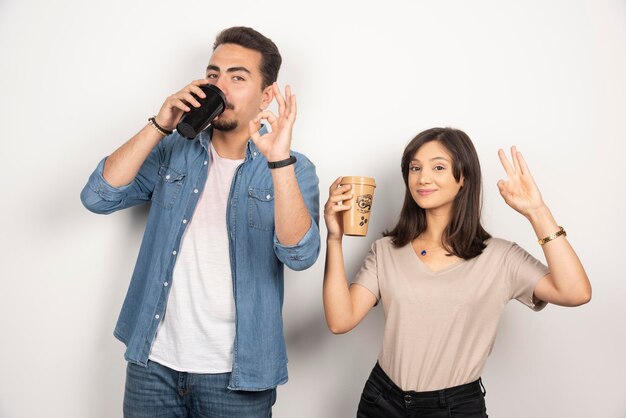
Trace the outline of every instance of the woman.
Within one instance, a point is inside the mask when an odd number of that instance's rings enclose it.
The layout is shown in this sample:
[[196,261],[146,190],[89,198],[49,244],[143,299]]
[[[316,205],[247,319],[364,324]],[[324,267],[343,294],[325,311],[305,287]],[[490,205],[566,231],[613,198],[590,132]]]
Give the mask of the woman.
[[473,143],[463,131],[447,128],[434,128],[418,134],[405,148],[401,165],[406,191],[404,203],[397,226],[374,243],[352,285],[347,285],[342,250],[342,212],[350,208],[344,203],[351,198],[350,185],[342,185],[339,177],[330,188],[330,195],[325,207],[325,219],[328,231],[326,264],[323,292],[326,320],[332,333],[345,333],[355,327],[378,302],[382,300],[386,321],[381,352],[363,391],[356,417],[486,417],[484,393],[480,376],[494,341],[499,319],[505,305],[511,299],[516,299],[537,311],[549,303],[565,306],[576,306],[589,302],[591,295],[591,286],[581,263],[545,204],[521,154],[513,147],[511,151],[512,166],[503,151],[499,149],[499,157],[509,179],[497,182],[500,192],[506,203],[528,219],[544,251],[548,266],[542,264],[514,243],[491,237],[480,224],[481,178],[479,161]]

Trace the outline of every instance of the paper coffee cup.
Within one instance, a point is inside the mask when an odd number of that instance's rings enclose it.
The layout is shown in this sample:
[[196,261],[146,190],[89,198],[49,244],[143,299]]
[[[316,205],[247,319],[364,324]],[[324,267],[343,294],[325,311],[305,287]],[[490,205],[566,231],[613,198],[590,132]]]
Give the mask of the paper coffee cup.
[[352,194],[351,200],[343,203],[348,204],[352,207],[343,213],[343,226],[345,235],[360,236],[366,236],[368,228],[375,187],[376,187],[375,181],[372,177],[350,176],[342,177],[341,185],[351,184],[352,188],[347,192]]

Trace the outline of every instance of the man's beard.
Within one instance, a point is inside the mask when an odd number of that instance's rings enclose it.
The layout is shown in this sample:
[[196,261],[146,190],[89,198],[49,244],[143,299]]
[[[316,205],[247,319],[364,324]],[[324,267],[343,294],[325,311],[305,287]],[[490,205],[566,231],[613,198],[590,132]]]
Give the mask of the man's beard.
[[239,123],[235,120],[226,120],[217,118],[219,119],[217,120],[212,123],[212,127],[217,130],[224,132],[228,132],[233,130],[237,128]]
[[[233,130],[238,127],[238,123],[236,119],[228,120],[219,118],[212,123],[213,128],[220,131],[224,132],[228,132]],[[231,110],[235,107],[230,103],[226,103],[225,110]]]

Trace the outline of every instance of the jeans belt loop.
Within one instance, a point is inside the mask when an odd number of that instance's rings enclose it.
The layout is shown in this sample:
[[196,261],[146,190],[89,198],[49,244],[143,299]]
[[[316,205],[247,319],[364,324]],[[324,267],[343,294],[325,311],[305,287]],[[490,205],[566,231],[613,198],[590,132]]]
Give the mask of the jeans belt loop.
[[439,395],[439,400],[440,406],[444,407],[447,406],[446,397],[446,391],[444,390],[440,390],[438,391]]
[[389,399],[391,393],[393,389],[394,385],[392,381],[389,380],[385,382],[387,386],[387,387],[384,392],[383,395],[385,399]]

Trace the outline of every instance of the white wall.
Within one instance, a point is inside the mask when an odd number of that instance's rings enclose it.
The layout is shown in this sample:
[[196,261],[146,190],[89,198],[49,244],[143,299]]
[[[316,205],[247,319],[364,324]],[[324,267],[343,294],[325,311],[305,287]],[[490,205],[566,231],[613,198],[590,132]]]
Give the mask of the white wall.
[[[625,417],[626,283],[622,266],[625,234],[623,165],[626,124],[626,4],[623,0],[537,1],[386,1],[371,5],[363,2],[225,1],[32,1],[3,0],[0,4],[0,120],[2,148],[0,155],[1,224],[0,303],[0,417],[100,418],[121,416],[124,376],[123,346],[111,334],[136,260],[147,209],[137,208],[104,217],[87,212],[80,204],[79,193],[96,163],[142,127],[149,115],[156,113],[165,97],[196,78],[202,77],[216,32],[231,25],[249,25],[268,35],[277,43],[285,59],[279,82],[292,84],[298,98],[299,113],[293,146],[317,163],[324,203],[329,183],[339,175],[370,175],[378,182],[369,237],[344,240],[349,273],[354,274],[371,242],[396,221],[404,192],[398,164],[404,145],[418,132],[434,126],[453,126],[465,130],[476,143],[484,173],[484,221],[491,234],[516,241],[542,259],[529,223],[502,203],[494,183],[503,175],[495,151],[516,144],[524,152],[544,196],[583,261],[595,289],[591,304],[574,310],[551,306],[537,315],[514,301],[503,314],[498,340],[484,374],[490,417],[615,418]],[[322,258],[307,272],[286,273],[285,321],[290,363],[290,383],[280,387],[274,417],[339,418],[354,416],[361,390],[376,357],[382,336],[382,310],[377,307],[353,333],[334,337],[325,327],[321,302]]]

